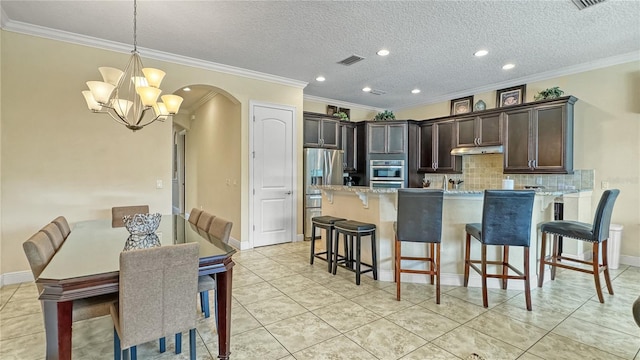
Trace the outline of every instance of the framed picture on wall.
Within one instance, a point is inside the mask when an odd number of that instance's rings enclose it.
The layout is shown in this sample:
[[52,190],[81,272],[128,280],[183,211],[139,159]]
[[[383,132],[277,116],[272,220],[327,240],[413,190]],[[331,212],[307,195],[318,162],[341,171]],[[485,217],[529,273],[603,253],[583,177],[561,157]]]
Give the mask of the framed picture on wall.
[[522,85],[508,88],[497,90],[496,97],[496,103],[498,108],[522,104],[526,95],[526,84]]
[[338,112],[338,107],[336,106],[331,105],[327,105],[327,115],[332,116],[336,113]]
[[451,101],[451,115],[463,114],[468,113],[472,111],[473,103],[473,96],[470,96],[452,100]]

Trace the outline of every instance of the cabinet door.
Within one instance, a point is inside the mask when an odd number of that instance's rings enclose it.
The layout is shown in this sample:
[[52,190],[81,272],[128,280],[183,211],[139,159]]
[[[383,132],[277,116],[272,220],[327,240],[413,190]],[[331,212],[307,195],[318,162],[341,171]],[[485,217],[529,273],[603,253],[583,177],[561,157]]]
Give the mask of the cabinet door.
[[474,116],[470,118],[462,118],[456,120],[457,134],[457,146],[464,147],[462,146],[471,147],[476,146],[476,139],[477,137],[475,127],[476,129],[476,120]]
[[357,151],[356,147],[357,143],[357,132],[355,124],[342,124],[342,147],[344,159],[344,171],[350,173],[356,172],[357,162]]
[[504,172],[514,171],[517,172],[530,171],[532,166],[530,153],[531,133],[532,111],[528,109],[508,111],[504,113],[505,135],[504,168]]
[[337,149],[339,146],[340,137],[339,136],[340,125],[338,120],[328,119],[321,119],[321,131],[322,147],[326,148],[330,148]]
[[391,125],[387,125],[387,153],[401,153],[403,154],[407,152],[406,145],[407,128],[406,124],[396,124]]
[[386,125],[380,124],[368,124],[368,147],[369,153],[386,153]]
[[478,145],[502,145],[502,134],[501,117],[499,113],[494,114],[489,114],[484,116],[478,117],[477,123],[477,129]]
[[304,120],[303,130],[304,134],[304,140],[303,147],[321,147],[321,140],[320,142],[321,136],[320,119],[314,118],[309,118],[305,117]]
[[423,172],[434,172],[435,170],[434,157],[433,159],[434,149],[434,132],[435,124],[421,124],[419,129],[418,138],[418,142],[419,146],[418,151],[418,171]]
[[451,172],[456,171],[456,157],[450,154],[451,150],[455,147],[454,134],[455,125],[453,121],[448,121],[444,122],[440,122],[436,124],[436,136],[437,140],[436,145],[436,172]]
[[563,170],[565,166],[565,126],[565,107],[564,105],[550,107],[537,109],[534,110],[535,137],[533,158],[535,161],[534,166],[536,170],[545,171]]

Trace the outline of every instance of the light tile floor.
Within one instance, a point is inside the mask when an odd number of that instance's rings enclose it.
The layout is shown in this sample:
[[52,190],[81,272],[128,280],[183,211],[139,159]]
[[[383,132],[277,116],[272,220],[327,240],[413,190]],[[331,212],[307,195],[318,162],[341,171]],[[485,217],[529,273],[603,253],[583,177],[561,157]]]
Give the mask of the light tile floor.
[[[403,301],[396,302],[394,283],[375,281],[364,275],[361,286],[356,286],[354,273],[341,269],[336,277],[327,272],[325,262],[317,260],[313,266],[309,265],[309,242],[298,242],[239,252],[234,257],[231,358],[268,360],[365,359],[465,359],[473,352],[491,360],[515,359],[623,359],[640,360],[640,330],[632,319],[631,304],[640,294],[640,268],[622,266],[617,270],[611,270],[615,296],[605,295],[605,305],[597,301],[591,275],[559,270],[556,280],[539,289],[532,283],[533,312],[526,312],[522,291],[489,289],[490,308],[481,307],[481,294],[479,288],[443,287],[440,306],[435,304],[433,285],[403,284]],[[44,360],[44,332],[42,315],[34,283],[26,283],[0,288],[0,359]],[[73,359],[113,359],[112,326],[110,316],[73,323]],[[217,337],[214,320],[201,318],[198,323],[197,359],[213,359],[217,353]],[[168,353],[159,354],[156,341],[139,346],[140,359],[188,359],[188,351],[185,334],[182,356],[173,355],[174,342],[168,339]]]

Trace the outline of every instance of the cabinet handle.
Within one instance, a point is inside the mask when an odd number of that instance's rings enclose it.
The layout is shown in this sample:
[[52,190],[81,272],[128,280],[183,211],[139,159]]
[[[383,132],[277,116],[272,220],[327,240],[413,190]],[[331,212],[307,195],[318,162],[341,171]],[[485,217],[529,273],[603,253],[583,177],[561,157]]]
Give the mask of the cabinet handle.
[[320,145],[323,146],[324,144],[324,139],[320,139]]
[[438,163],[437,162],[433,163],[435,164],[434,167],[435,165],[434,170],[436,170],[438,169]]
[[532,169],[533,169],[537,167],[537,163],[535,162],[538,162],[534,159],[533,161],[532,159]]
[[479,146],[479,139],[478,138],[474,138],[474,144],[477,146]]

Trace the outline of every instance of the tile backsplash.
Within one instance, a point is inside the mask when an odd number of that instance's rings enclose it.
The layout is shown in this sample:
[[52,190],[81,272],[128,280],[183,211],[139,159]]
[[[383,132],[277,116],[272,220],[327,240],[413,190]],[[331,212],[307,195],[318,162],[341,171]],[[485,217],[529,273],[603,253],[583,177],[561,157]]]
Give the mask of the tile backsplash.
[[[502,180],[508,177],[514,180],[514,184],[515,189],[520,189],[527,185],[542,186],[548,189],[566,189],[589,190],[593,189],[594,185],[594,170],[574,170],[574,174],[561,175],[549,174],[503,174],[503,154],[485,154],[481,155],[464,155],[462,164],[463,174],[447,174],[447,177],[455,180],[463,180],[460,189],[474,190],[495,189],[500,189],[502,186]],[[443,174],[425,174],[424,179],[431,181],[431,187],[442,188]]]

